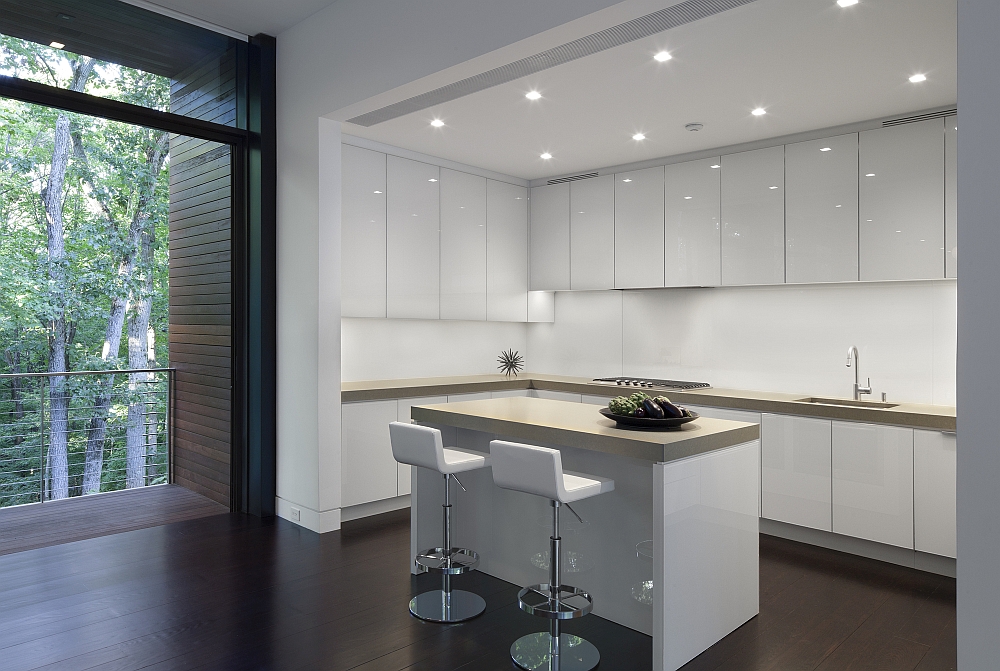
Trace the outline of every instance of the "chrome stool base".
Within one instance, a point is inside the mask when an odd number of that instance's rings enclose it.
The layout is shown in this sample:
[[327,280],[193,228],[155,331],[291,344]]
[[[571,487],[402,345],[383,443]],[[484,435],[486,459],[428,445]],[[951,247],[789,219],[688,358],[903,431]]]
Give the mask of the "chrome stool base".
[[582,638],[568,634],[560,634],[559,639],[560,655],[551,655],[553,637],[547,632],[539,632],[521,637],[512,644],[510,651],[512,661],[519,667],[528,671],[589,671],[600,663],[600,653],[594,645]]
[[433,590],[418,595],[410,600],[409,607],[411,614],[420,619],[433,622],[444,623],[453,623],[465,621],[476,617],[485,610],[486,602],[482,597],[470,592],[459,590],[452,590],[448,592],[441,590]]
[[552,598],[549,584],[543,583],[523,588],[518,592],[518,602],[521,610],[532,615],[549,619],[565,620],[578,618],[590,613],[593,607],[593,599],[586,591],[564,584],[559,587],[556,598]]
[[460,574],[474,570],[478,567],[480,560],[479,555],[474,551],[463,548],[451,548],[448,553],[442,548],[431,548],[417,555],[414,560],[415,565],[420,571],[454,575]]

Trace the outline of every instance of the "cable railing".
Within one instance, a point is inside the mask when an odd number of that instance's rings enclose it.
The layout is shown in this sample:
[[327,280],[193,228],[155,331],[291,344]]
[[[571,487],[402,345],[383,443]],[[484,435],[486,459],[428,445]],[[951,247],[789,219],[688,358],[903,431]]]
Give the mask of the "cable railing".
[[10,506],[172,482],[174,394],[175,369],[156,369],[10,374],[0,374],[0,507]]

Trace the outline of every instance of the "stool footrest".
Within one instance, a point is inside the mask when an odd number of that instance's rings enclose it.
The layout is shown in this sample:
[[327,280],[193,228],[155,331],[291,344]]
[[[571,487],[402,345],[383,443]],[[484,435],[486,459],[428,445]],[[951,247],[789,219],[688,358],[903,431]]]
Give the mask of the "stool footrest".
[[565,584],[560,586],[557,592],[553,595],[548,584],[542,583],[523,588],[518,594],[518,602],[521,610],[539,617],[562,620],[579,618],[591,612],[593,608],[593,600],[590,594],[582,590]]
[[426,572],[454,575],[465,573],[474,570],[478,567],[480,559],[478,553],[464,548],[451,548],[449,552],[442,548],[431,548],[415,556],[414,563],[419,570]]

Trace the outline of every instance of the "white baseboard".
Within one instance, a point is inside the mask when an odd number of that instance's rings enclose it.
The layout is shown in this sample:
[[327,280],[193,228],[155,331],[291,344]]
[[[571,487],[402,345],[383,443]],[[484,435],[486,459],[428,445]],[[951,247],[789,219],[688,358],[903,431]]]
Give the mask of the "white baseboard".
[[761,518],[759,528],[761,533],[874,559],[950,577],[956,577],[956,559],[950,558],[815,529],[808,528],[782,522]]
[[341,509],[333,509],[325,511],[317,511],[306,506],[286,500],[280,497],[276,497],[276,512],[277,516],[317,533],[324,533],[339,530],[341,526]]
[[380,500],[343,508],[341,511],[341,521],[345,522],[410,507],[410,495],[404,495],[388,499]]

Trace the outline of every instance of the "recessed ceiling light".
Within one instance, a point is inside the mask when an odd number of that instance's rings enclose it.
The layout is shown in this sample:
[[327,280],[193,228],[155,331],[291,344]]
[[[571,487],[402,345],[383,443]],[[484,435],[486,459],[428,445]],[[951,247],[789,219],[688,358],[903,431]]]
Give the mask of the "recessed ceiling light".
[[837,208],[841,208],[843,206],[841,205],[836,205],[835,207]]
[[901,230],[897,230],[894,232],[898,233],[901,233]]
[[820,149],[821,152],[828,152],[832,150],[833,149],[829,147],[825,147]]
[[690,196],[685,196],[684,199],[691,199],[694,197]]
[[842,8],[852,6],[858,4],[859,0],[837,0],[837,4]]
[[379,190],[375,190],[374,193],[377,194],[382,194],[383,192]]
[[693,122],[695,123],[689,123],[685,125],[685,129],[689,131],[700,131],[703,127],[702,123]]
[[721,167],[720,165],[716,164],[712,165],[711,164],[710,168],[715,169],[717,169]]
[[868,177],[874,177],[875,175],[875,173],[869,173],[864,176]]
[[441,120],[439,119],[435,119],[431,121],[431,125],[436,128],[442,127],[445,123]]
[[774,190],[779,188],[776,186],[769,186],[769,189]]
[[654,59],[659,62],[665,62],[672,59],[672,55],[666,51],[660,51],[654,55]]
[[622,180],[623,182],[627,183],[633,181],[629,178],[627,178]]
[[552,158],[551,154],[547,152],[540,154],[541,159],[547,160]]
[[538,91],[532,90],[525,94],[525,97],[530,100],[539,100],[542,96]]
[[908,78],[911,83],[918,83],[922,82],[926,80],[926,76],[923,74],[915,74]]
[[435,178],[431,178],[427,181],[432,182],[436,182],[439,181]]
[[752,115],[757,116],[761,116],[765,114],[766,114],[766,110],[763,108],[757,108],[751,111]]
[[632,136],[632,140],[641,141],[647,138],[646,137],[643,133],[637,133]]
[[56,41],[52,41],[49,46],[56,49],[62,49],[66,46],[64,44]]

